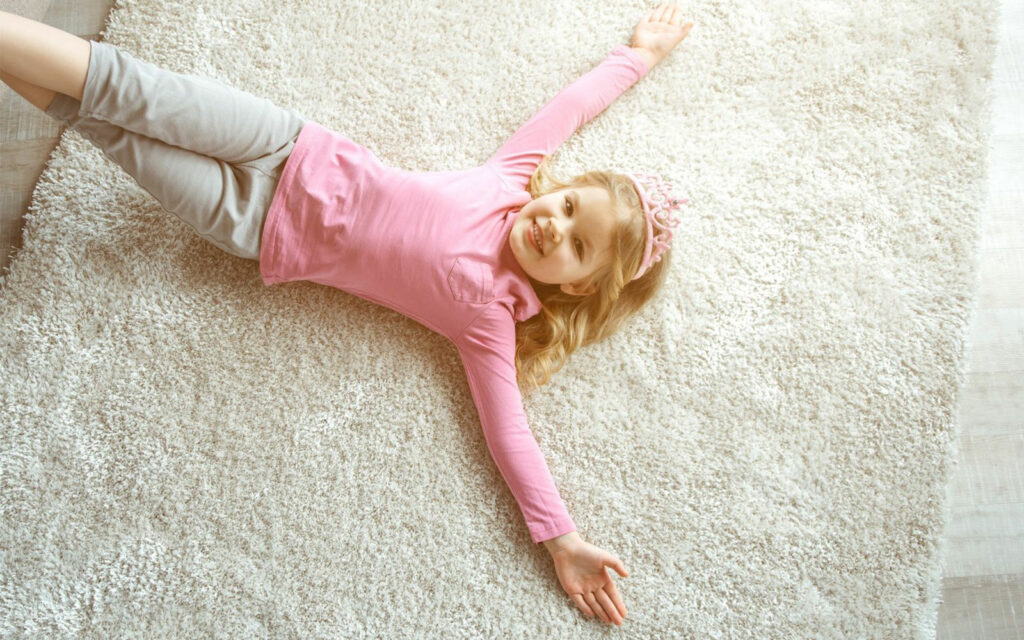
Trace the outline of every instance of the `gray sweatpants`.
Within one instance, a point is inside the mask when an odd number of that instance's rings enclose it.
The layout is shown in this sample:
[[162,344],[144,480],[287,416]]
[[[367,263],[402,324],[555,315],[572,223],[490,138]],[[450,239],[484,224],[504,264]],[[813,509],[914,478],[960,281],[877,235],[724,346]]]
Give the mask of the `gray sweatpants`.
[[93,41],[82,101],[59,93],[45,113],[80,133],[126,171],[167,210],[191,225],[201,237],[227,252],[243,258],[258,259],[263,224],[283,167],[307,118],[290,110],[208,78],[176,73],[139,60],[109,44]]

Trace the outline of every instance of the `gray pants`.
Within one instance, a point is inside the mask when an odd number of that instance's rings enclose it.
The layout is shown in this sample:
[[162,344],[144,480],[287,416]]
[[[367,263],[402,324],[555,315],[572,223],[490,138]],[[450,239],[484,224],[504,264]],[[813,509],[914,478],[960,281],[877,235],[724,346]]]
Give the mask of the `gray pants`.
[[101,149],[106,156],[118,164],[164,207],[194,228],[199,235],[221,249],[239,257],[258,260],[263,223],[285,163],[307,119],[293,111],[211,79],[176,73],[138,60],[109,44],[93,41],[82,101],[58,93],[45,113],[66,124]]

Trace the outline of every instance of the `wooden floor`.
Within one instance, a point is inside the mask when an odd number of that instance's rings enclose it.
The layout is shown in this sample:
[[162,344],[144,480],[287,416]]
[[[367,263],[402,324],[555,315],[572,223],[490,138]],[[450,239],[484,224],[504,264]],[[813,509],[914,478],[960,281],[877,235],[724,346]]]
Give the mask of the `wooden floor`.
[[[1003,0],[999,51],[994,72],[994,102],[989,203],[983,214],[983,239],[978,306],[970,332],[968,381],[962,391],[959,465],[950,492],[950,521],[946,534],[947,556],[937,634],[940,640],[1024,640],[1024,450],[1024,190],[1020,179],[1024,172],[1024,8],[1022,0]],[[4,185],[0,205],[0,269],[7,267],[13,247],[20,245],[21,221],[33,189],[61,129],[5,86],[0,84],[0,184]],[[0,0],[0,9],[35,19],[95,40],[113,3],[109,0]]]

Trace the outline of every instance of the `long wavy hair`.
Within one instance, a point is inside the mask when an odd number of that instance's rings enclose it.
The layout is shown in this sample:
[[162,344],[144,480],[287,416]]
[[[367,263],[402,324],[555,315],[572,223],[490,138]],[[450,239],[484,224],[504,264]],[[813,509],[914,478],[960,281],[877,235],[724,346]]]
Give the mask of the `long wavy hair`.
[[611,258],[582,282],[583,288],[596,287],[594,292],[585,296],[566,294],[555,284],[548,284],[529,279],[542,304],[541,312],[517,324],[515,359],[518,382],[527,384],[527,391],[541,387],[564,365],[570,355],[580,347],[598,342],[615,333],[625,320],[637,311],[657,293],[664,281],[670,264],[671,248],[641,278],[631,282],[641,263],[646,241],[646,229],[642,205],[632,182],[627,176],[608,171],[590,171],[563,182],[555,178],[548,167],[546,156],[532,175],[528,187],[531,197],[536,198],[561,189],[589,185],[605,187],[614,210],[619,213],[617,225],[613,229]]

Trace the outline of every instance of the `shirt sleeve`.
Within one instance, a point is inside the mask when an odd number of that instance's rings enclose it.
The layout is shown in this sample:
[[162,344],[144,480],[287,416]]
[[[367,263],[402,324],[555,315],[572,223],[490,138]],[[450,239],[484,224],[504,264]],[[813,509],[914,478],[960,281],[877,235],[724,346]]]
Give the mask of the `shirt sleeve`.
[[627,45],[619,44],[614,47],[599,65],[579,78],[560,92],[521,126],[486,163],[494,165],[509,187],[525,189],[536,168],[544,157],[554,151],[578,129],[605,109],[609,104],[646,74],[649,70],[643,58]]
[[469,386],[478,413],[486,443],[493,459],[516,500],[524,517],[532,539],[536,543],[577,530],[559,495],[538,444],[527,424],[517,383],[514,360],[515,326],[510,313],[501,304],[492,304],[455,341],[466,372]]

